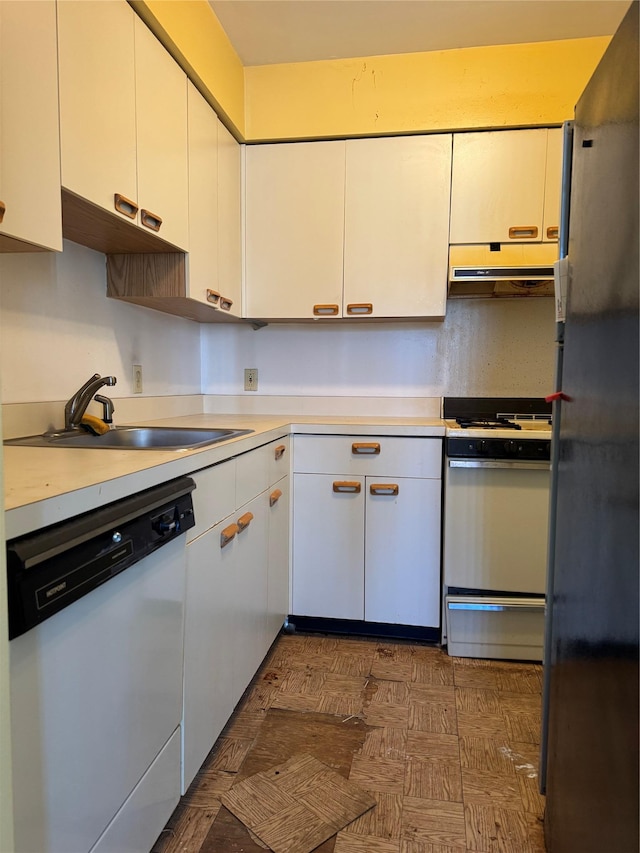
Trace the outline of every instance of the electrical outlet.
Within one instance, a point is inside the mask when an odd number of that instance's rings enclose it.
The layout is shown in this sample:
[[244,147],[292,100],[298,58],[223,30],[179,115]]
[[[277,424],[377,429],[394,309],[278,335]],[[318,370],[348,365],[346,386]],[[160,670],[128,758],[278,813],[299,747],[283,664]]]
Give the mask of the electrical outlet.
[[258,368],[250,368],[244,370],[244,391],[257,391],[258,387]]
[[142,366],[134,364],[132,368],[132,378],[133,394],[143,394],[143,381]]

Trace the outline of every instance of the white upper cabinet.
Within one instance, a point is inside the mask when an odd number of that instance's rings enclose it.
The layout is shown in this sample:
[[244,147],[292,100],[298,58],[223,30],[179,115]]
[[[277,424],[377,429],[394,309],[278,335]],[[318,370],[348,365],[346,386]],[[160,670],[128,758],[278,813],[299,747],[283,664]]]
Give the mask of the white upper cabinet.
[[65,188],[103,208],[113,212],[115,193],[137,205],[135,66],[134,29],[135,14],[128,4],[119,0],[106,0],[99,2],[58,2],[59,73],[60,77],[60,125],[62,156],[62,183]]
[[559,234],[560,208],[561,202],[562,177],[563,133],[561,128],[548,129],[545,186],[543,229],[542,238],[544,242],[557,242]]
[[215,112],[189,81],[188,88],[189,201],[188,297],[208,304],[207,291],[218,292],[218,122]]
[[34,251],[38,249],[62,250],[62,236],[60,192],[60,149],[59,145],[57,56],[55,3],[51,0],[35,3],[18,0],[3,0],[0,4],[0,251]]
[[527,242],[542,241],[544,212],[548,130],[541,129],[480,132],[454,134],[452,175],[450,243],[455,244]]
[[245,316],[253,318],[278,319],[301,319],[324,315],[340,316],[342,307],[345,147],[344,141],[293,143],[246,146],[246,265]]
[[[186,76],[124,0],[84,0],[58,3],[58,12],[62,186],[77,196],[136,225],[148,235],[156,235],[176,248],[186,250],[188,246],[187,102]],[[95,248],[116,253],[119,249],[118,240],[104,241],[99,227],[94,235]],[[71,238],[84,242],[81,224]],[[90,234],[85,244],[92,244]]]
[[346,182],[344,272],[344,316],[369,314],[378,317],[444,316],[447,281],[449,212],[452,134],[440,135],[348,140],[346,144]]
[[241,193],[242,147],[225,127],[218,121],[218,265],[218,287],[222,300],[221,311],[227,311],[237,317],[243,316],[241,305],[242,301],[242,220]]
[[269,319],[309,319],[327,317],[444,317],[446,295],[451,157],[451,134],[443,135],[251,146],[246,150],[246,316]]
[[137,158],[139,221],[142,226],[157,232],[164,239],[183,250],[188,248],[187,83],[185,74],[142,21],[135,15],[135,39]]

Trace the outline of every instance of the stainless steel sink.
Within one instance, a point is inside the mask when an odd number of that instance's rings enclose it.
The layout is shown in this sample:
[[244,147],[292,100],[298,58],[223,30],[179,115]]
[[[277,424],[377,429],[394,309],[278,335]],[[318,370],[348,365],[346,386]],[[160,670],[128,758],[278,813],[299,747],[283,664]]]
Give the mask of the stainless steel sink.
[[184,450],[202,447],[254,432],[248,429],[131,426],[121,426],[98,436],[79,431],[71,433],[53,433],[6,440],[3,444],[41,447],[107,449],[158,450]]

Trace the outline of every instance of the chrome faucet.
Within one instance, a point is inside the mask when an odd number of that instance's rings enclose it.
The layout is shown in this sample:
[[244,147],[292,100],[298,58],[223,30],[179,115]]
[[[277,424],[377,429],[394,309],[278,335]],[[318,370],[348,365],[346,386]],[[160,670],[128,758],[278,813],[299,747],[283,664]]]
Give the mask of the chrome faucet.
[[89,404],[97,391],[104,386],[115,386],[117,381],[115,376],[109,376],[103,377],[96,373],[87,382],[83,384],[67,402],[65,406],[65,431],[71,431],[79,429],[82,418]]

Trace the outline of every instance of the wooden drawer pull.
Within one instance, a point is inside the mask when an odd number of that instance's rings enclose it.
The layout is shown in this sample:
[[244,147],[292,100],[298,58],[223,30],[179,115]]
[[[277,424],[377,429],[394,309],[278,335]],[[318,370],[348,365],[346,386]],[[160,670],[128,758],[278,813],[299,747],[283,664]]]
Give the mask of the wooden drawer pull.
[[336,304],[317,304],[313,306],[313,314],[316,316],[335,316],[339,314],[339,306]]
[[6,206],[4,202],[0,201],[0,223],[3,221],[4,215],[6,211]]
[[354,481],[333,481],[333,492],[338,493],[351,493],[356,494],[361,492],[361,483]]
[[269,504],[272,508],[278,501],[282,495],[282,491],[279,489],[275,489],[270,495],[269,500]]
[[373,313],[373,307],[372,303],[355,303],[347,305],[347,315],[369,315]]
[[226,311],[230,311],[231,307],[232,307],[233,301],[226,297],[222,296],[220,298],[220,308]]
[[547,239],[552,240],[557,240],[559,236],[559,226],[552,226],[547,228],[546,233]]
[[238,532],[239,532],[239,528],[237,524],[234,523],[229,525],[221,531],[220,540],[220,547],[223,548],[233,540]]
[[158,232],[162,224],[162,219],[158,216],[145,209],[141,209],[141,224],[153,231]]
[[240,533],[241,532],[246,529],[250,524],[254,517],[252,512],[247,512],[238,519],[237,524]]
[[376,455],[380,454],[381,448],[379,443],[372,442],[368,443],[361,442],[352,444],[352,454],[365,455]]
[[399,494],[399,486],[396,484],[370,484],[370,495],[388,495],[395,496]]
[[131,219],[135,219],[138,209],[138,205],[132,201],[118,193],[114,193],[114,206],[117,211]]
[[536,239],[538,236],[538,226],[515,226],[509,228],[508,234],[510,239]]
[[286,450],[286,445],[280,445],[275,448],[274,454],[275,460],[278,460],[282,458]]
[[219,307],[220,305],[221,294],[211,289],[207,289],[206,294],[207,301],[214,306]]

